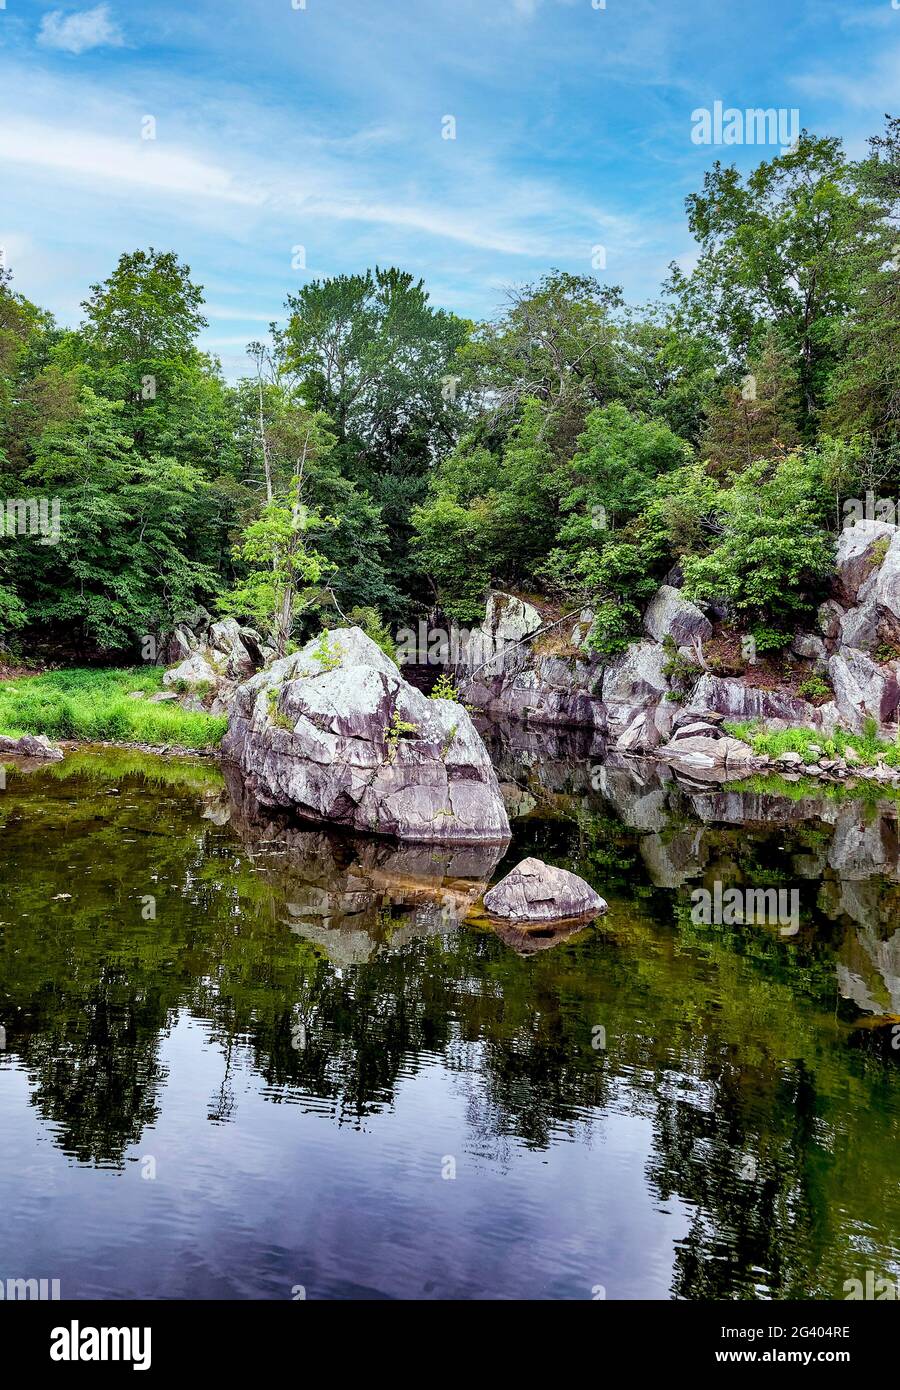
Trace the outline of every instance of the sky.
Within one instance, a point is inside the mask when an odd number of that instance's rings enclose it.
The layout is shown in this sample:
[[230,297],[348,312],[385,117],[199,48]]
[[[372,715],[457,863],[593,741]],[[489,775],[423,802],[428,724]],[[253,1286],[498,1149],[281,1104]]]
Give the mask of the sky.
[[672,261],[689,268],[695,252],[683,205],[717,157],[746,170],[778,153],[778,144],[699,144],[698,110],[761,108],[799,112],[799,124],[815,133],[840,135],[855,156],[900,106],[900,0],[691,0],[349,0],[107,0],[0,0],[0,247],[18,290],[75,326],[89,285],[108,276],[122,251],[149,246],[176,251],[205,289],[209,325],[200,339],[232,379],[246,370],[245,345],[283,317],[285,295],[309,280],[393,263],[424,279],[434,303],[476,320],[501,310],[508,291],[558,267],[622,286],[629,303],[655,297]]

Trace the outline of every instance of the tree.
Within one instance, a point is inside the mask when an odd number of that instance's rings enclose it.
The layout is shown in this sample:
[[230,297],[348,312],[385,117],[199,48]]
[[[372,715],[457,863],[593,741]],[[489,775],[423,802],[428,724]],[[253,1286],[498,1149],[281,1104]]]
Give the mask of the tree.
[[89,345],[106,360],[135,366],[154,358],[178,358],[193,354],[196,334],[208,324],[201,312],[202,288],[191,283],[189,266],[182,264],[174,252],[157,252],[152,247],[147,251],[138,250],[121,256],[113,273],[106,281],[90,286],[90,297],[82,303],[87,319],[85,334]]
[[802,432],[811,435],[824,400],[829,375],[835,364],[837,327],[855,300],[858,253],[878,226],[883,213],[878,201],[861,192],[838,139],[815,137],[804,131],[794,148],[756,167],[744,180],[734,166],[724,167],[717,161],[705,177],[703,191],[686,199],[690,228],[702,247],[698,265],[688,277],[673,265],[668,288],[678,299],[687,324],[720,338],[736,367],[756,354],[768,326],[775,326],[798,371],[803,409]]
[[740,386],[722,385],[718,396],[708,403],[702,441],[702,453],[718,474],[741,470],[756,460],[781,457],[800,444],[797,422],[799,414],[798,375],[790,354],[783,349],[774,330],[768,330],[759,353],[748,365],[748,372]]
[[900,482],[900,356],[893,347],[900,341],[900,165],[900,119],[888,116],[885,134],[870,140],[870,157],[858,167],[859,189],[883,209],[883,220],[870,232],[857,260],[857,303],[842,325],[838,340],[841,356],[830,385],[826,427],[849,438],[867,433],[879,448],[893,458],[894,484]]
[[320,584],[331,568],[326,558],[308,543],[309,533],[327,522],[300,502],[300,478],[292,482],[285,500],[266,503],[258,519],[246,526],[241,542],[235,548],[235,557],[245,568],[245,575],[220,602],[221,611],[235,613],[252,620],[269,641],[277,657],[286,655],[299,618],[309,601],[306,589]]
[[424,498],[432,469],[454,444],[462,407],[458,386],[457,352],[469,336],[469,323],[431,304],[422,282],[393,267],[311,282],[286,300],[291,315],[285,332],[275,334],[281,368],[295,376],[307,407],[324,411],[333,422],[337,441],[333,457],[341,475],[369,495],[379,510],[387,537],[380,558],[387,593],[414,595],[422,582],[410,559],[410,512]]
[[737,619],[768,624],[785,632],[793,621],[808,613],[819,598],[824,597],[824,587],[834,568],[833,543],[825,528],[828,494],[819,454],[795,452],[776,465],[763,460],[750,465],[736,478],[732,487],[721,491],[715,505],[721,534],[707,554],[688,556],[683,560],[685,595],[692,598],[726,600]]
[[27,602],[30,622],[73,624],[82,636],[109,650],[125,649],[140,637],[170,623],[176,613],[195,604],[198,593],[214,592],[217,580],[210,569],[193,557],[193,539],[204,512],[208,484],[195,469],[164,456],[143,457],[134,453],[132,438],[121,428],[122,403],[106,401],[85,386],[75,420],[44,430],[23,480],[44,497],[59,503],[60,533],[57,544],[43,544],[32,536],[16,537],[18,559],[26,568],[20,594]]
[[325,517],[310,509],[304,500],[307,474],[334,445],[327,417],[299,406],[288,407],[281,396],[275,396],[280,412],[275,420],[267,420],[261,403],[260,428],[266,500],[258,516],[246,526],[232,554],[245,570],[229,593],[218,602],[221,609],[248,617],[261,628],[279,657],[285,654],[294,635],[301,612],[312,604],[310,590],[335,568],[328,558],[308,543],[312,531],[339,524],[337,517]]

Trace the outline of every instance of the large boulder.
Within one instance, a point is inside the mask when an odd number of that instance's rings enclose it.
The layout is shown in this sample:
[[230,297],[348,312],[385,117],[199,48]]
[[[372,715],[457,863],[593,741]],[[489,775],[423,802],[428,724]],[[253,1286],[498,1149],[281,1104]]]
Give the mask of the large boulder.
[[897,528],[889,523],[873,520],[859,520],[854,525],[843,528],[838,539],[835,560],[836,570],[835,589],[837,599],[846,607],[854,606],[859,600],[860,590],[872,575],[879,562],[879,551],[884,549],[884,542],[892,543],[897,533]]
[[844,648],[829,659],[828,666],[829,678],[835,694],[835,703],[841,722],[856,732],[861,732],[867,720],[873,719],[880,725],[888,722],[895,714],[900,703],[900,684],[893,668],[879,666],[863,652],[850,648]]
[[222,746],[223,756],[237,766],[249,791],[262,806],[285,809],[307,822],[336,825],[408,840],[442,843],[503,843],[509,836],[509,824],[497,779],[484,745],[464,707],[454,701],[429,699],[405,681],[394,663],[357,627],[334,630],[256,675],[237,689],[231,703],[229,729]]
[[664,583],[646,608],[643,621],[645,629],[659,643],[669,636],[677,646],[688,646],[708,640],[713,630],[711,624],[700,608],[682,596],[678,589]]
[[625,651],[606,666],[602,674],[601,694],[604,703],[640,706],[662,698],[669,688],[668,679],[664,671],[669,659],[662,646],[649,640],[631,644]]
[[840,622],[838,641],[839,647],[844,648],[849,647],[865,651],[871,651],[878,645],[881,622],[881,612],[878,605],[872,598],[844,612]]
[[514,643],[522,641],[538,630],[543,622],[540,612],[534,605],[514,595],[498,591],[492,591],[488,598],[483,628],[497,643]]
[[886,634],[896,636],[900,627],[900,531],[892,526],[890,542],[885,550],[883,537],[879,548],[884,550],[883,558],[879,554],[877,542],[871,553],[872,572],[859,587],[857,598],[859,604],[870,606],[874,604],[881,613],[885,624]]
[[718,713],[735,722],[758,721],[765,723],[776,720],[818,728],[823,726],[821,712],[817,707],[799,697],[746,685],[741,680],[704,674],[697,684],[690,701],[689,714],[702,717],[710,712]]
[[550,866],[535,858],[530,857],[525,859],[484,896],[484,907],[491,915],[518,922],[540,922],[597,916],[607,912],[607,904],[584,880],[569,871]]
[[686,770],[708,771],[719,770],[723,771],[740,770],[745,771],[753,766],[756,760],[751,748],[736,738],[721,735],[717,732],[699,733],[675,739],[658,750],[658,756],[670,763]]

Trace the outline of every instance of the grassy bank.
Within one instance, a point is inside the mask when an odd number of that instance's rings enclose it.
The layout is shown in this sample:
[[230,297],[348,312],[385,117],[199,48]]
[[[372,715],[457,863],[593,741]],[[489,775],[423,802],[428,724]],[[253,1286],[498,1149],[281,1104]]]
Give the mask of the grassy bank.
[[859,766],[874,767],[880,762],[891,767],[900,767],[900,744],[884,742],[878,738],[876,727],[873,720],[864,734],[859,735],[840,730],[828,736],[818,731],[802,727],[798,727],[775,732],[766,732],[753,722],[724,724],[726,731],[749,745],[756,754],[774,759],[788,752],[797,752],[805,763],[812,764],[822,757],[833,759],[846,756],[849,748],[856,756]]
[[[149,696],[162,689],[162,668],[148,667],[128,670],[74,669],[0,682],[0,733],[16,736],[26,733],[46,735],[51,738],[90,741],[106,740],[203,749],[218,747],[228,724],[226,718],[186,711],[174,703],[149,704]],[[142,692],[144,699],[131,698],[132,692]]]

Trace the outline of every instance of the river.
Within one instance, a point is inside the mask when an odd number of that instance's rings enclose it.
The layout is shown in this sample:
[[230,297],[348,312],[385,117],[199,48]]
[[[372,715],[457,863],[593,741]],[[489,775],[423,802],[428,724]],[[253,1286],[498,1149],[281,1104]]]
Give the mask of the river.
[[[509,850],[446,850],[340,837],[269,822],[248,807],[214,764],[92,749],[31,770],[9,768],[0,800],[0,1278],[58,1278],[63,1298],[637,1298],[843,1298],[846,1281],[900,1274],[900,852],[896,803],[784,782],[729,788],[680,781],[633,761],[609,759],[588,736],[492,729],[489,742],[515,822]],[[476,907],[482,891],[527,853],[577,871],[609,901],[609,914],[586,928],[533,935],[493,929]],[[692,893],[775,887],[797,895],[794,920],[696,921]]]

